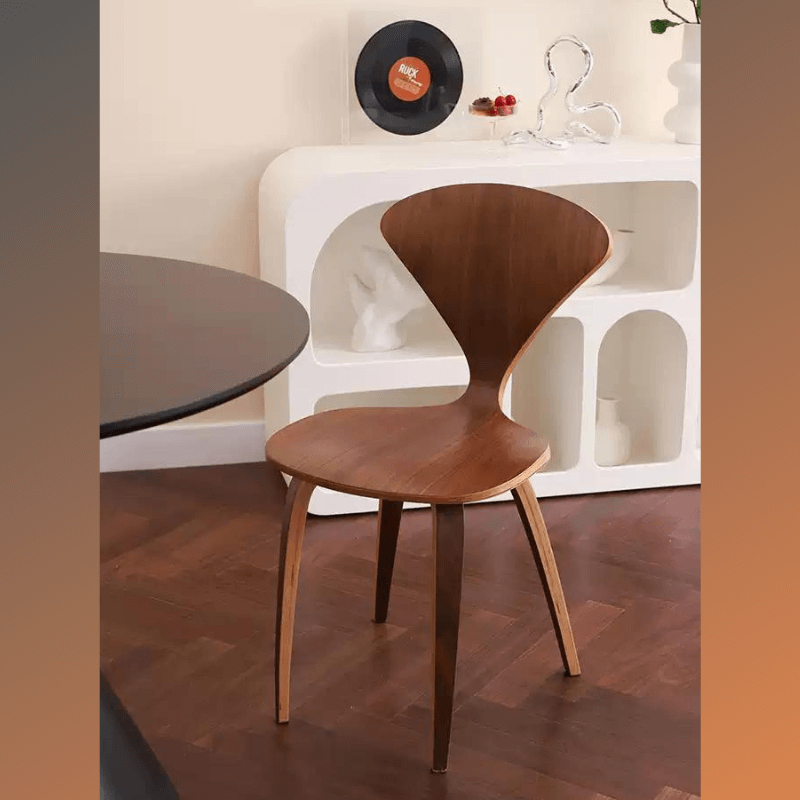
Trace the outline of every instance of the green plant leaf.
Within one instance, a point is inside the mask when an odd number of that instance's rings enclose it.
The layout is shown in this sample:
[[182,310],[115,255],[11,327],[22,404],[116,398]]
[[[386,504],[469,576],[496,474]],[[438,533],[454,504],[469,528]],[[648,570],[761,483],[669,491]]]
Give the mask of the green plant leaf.
[[669,28],[678,26],[680,23],[664,19],[657,19],[655,20],[651,20],[651,31],[655,34],[662,34]]
[[699,18],[701,15],[701,0],[697,0],[696,3],[697,14]]

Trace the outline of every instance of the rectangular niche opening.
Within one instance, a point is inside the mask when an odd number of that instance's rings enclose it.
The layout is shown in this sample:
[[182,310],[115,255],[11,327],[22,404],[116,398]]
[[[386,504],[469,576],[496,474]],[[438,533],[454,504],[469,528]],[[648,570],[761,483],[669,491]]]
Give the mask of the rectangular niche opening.
[[466,386],[441,386],[437,387],[423,387],[368,391],[327,395],[318,400],[314,408],[315,413],[337,409],[363,407],[414,407],[445,404],[453,401],[463,394]]
[[683,331],[675,320],[662,312],[652,311],[639,311],[622,318],[606,334],[600,348],[598,363],[598,396],[619,400],[619,419],[629,428],[631,447],[627,464],[657,463],[673,461],[680,456],[684,417],[686,382],[686,341]]
[[368,266],[362,259],[362,245],[386,252],[393,267],[403,278],[415,283],[408,271],[390,250],[380,232],[379,221],[391,203],[381,203],[362,208],[342,222],[331,234],[321,250],[312,275],[310,316],[311,322],[311,346],[315,359],[321,364],[344,364],[437,357],[462,356],[462,352],[451,332],[429,300],[425,297],[423,307],[411,311],[397,326],[404,339],[403,346],[394,350],[374,352],[360,352],[352,350],[352,336],[357,317],[350,294],[351,275],[357,274],[369,288],[373,283]]
[[612,232],[616,254],[612,254],[609,263],[619,257],[626,248],[628,253],[615,273],[601,283],[581,287],[576,294],[583,296],[683,289],[691,283],[694,275],[697,240],[699,206],[697,186],[689,181],[653,181],[648,182],[592,184],[552,187],[546,190],[578,204],[602,220]]
[[550,443],[551,460],[542,471],[561,471],[573,468],[578,464],[580,451],[583,387],[583,326],[577,318],[559,317],[548,320],[515,367],[511,388],[511,417],[521,424],[545,436]]

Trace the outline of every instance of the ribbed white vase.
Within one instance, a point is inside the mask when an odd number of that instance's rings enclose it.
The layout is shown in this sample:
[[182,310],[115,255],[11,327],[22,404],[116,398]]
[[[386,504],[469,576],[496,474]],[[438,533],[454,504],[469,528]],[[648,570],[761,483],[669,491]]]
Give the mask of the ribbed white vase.
[[597,397],[597,415],[595,437],[595,461],[599,466],[608,467],[624,464],[630,456],[631,438],[629,428],[620,420],[618,408],[619,403],[616,398],[609,398]]
[[701,138],[701,24],[683,24],[682,58],[670,66],[668,73],[668,80],[679,89],[678,103],[666,113],[664,120],[666,127],[675,134],[676,143],[700,144]]

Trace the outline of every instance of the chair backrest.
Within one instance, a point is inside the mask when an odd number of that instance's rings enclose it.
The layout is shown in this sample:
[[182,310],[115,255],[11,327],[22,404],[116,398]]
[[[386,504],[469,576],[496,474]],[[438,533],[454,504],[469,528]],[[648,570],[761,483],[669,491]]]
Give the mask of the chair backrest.
[[470,388],[490,389],[498,404],[508,375],[541,326],[564,300],[610,256],[612,240],[604,224],[585,209],[567,200],[539,190],[503,184],[464,184],[441,187],[419,193],[394,203],[383,215],[380,225],[383,236],[435,306],[461,346],[470,368]]

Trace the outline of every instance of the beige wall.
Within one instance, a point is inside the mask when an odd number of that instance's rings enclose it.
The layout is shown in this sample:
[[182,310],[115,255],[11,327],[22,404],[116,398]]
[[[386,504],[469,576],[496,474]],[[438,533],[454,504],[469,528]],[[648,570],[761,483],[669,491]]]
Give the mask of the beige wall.
[[[258,275],[257,186],[264,169],[275,156],[289,147],[339,142],[344,22],[348,4],[339,0],[293,5],[275,0],[101,0],[101,249],[195,260]],[[665,138],[662,117],[677,95],[666,79],[667,66],[680,55],[680,31],[671,31],[660,37],[649,33],[648,19],[659,14],[659,0],[484,0],[474,3],[484,9],[484,73],[488,91],[499,83],[525,100],[530,111],[547,86],[541,58],[546,45],[560,33],[573,33],[588,41],[595,55],[595,72],[580,97],[614,101],[622,114],[625,134]],[[209,421],[262,419],[261,393],[255,392],[201,416]],[[428,5],[459,7],[470,3],[428,0]],[[404,3],[381,3],[405,9]]]

